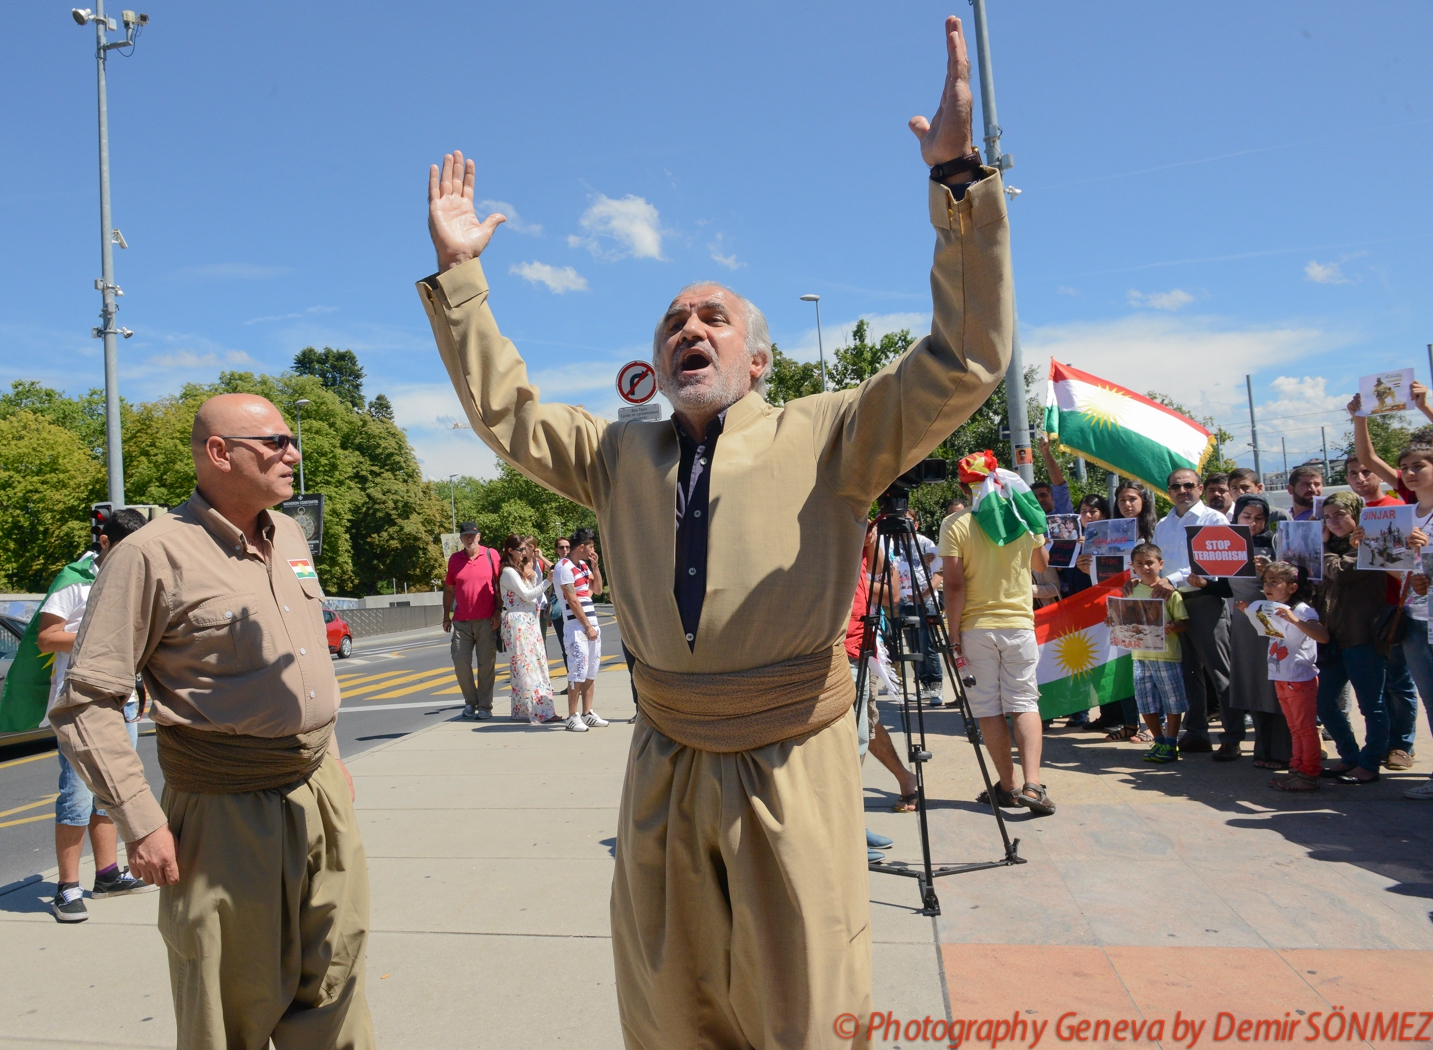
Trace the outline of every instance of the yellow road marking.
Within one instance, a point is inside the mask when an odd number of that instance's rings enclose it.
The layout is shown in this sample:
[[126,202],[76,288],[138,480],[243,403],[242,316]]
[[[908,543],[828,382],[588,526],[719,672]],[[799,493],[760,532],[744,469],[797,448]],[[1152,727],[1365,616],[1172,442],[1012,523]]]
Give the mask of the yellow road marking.
[[25,818],[4,822],[0,822],[0,828],[8,827],[23,824],[54,819],[52,812],[38,816]]
[[28,804],[8,810],[0,812],[0,817],[4,817],[33,808],[51,803],[58,797],[58,792],[43,798],[39,801]]
[[375,674],[362,675],[347,681],[340,680],[341,686],[357,686],[408,673],[412,669],[397,669]]
[[40,753],[0,763],[0,770],[21,764],[54,757],[55,752],[49,751],[45,751]]
[[341,694],[345,700],[365,693],[369,693],[422,679],[454,674],[453,669],[450,667],[445,669],[430,670],[399,675],[380,682],[374,682],[355,689],[342,689]]
[[365,699],[372,700],[382,700],[396,698],[427,690],[439,685],[443,685],[450,681],[457,681],[454,673],[450,668],[444,675],[401,688],[374,694]]

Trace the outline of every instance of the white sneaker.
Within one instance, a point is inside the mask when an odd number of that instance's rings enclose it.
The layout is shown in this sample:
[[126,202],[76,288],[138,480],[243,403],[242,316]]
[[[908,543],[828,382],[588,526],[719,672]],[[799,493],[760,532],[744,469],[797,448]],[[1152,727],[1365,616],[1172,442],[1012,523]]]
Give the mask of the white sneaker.
[[595,728],[609,725],[609,722],[601,717],[594,711],[589,711],[581,716],[583,722],[589,727]]
[[572,715],[567,718],[565,723],[567,731],[584,732],[588,731],[588,726],[579,715]]
[[1433,777],[1430,777],[1420,785],[1404,790],[1404,798],[1416,800],[1433,800]]

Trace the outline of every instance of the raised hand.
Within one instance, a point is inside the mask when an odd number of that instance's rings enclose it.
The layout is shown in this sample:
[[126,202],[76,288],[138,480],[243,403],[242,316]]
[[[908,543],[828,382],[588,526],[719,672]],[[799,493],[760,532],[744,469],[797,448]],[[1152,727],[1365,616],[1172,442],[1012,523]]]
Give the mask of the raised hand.
[[961,19],[950,15],[945,22],[948,59],[945,83],[939,107],[933,119],[918,116],[911,118],[908,125],[920,141],[922,157],[927,164],[932,166],[964,156],[972,152],[972,122],[973,100],[969,82],[970,66]]
[[429,185],[429,229],[437,254],[438,268],[440,272],[479,256],[488,243],[498,225],[506,221],[505,216],[495,212],[479,222],[473,205],[475,172],[475,163],[470,159],[465,161],[460,151],[445,155],[441,171],[436,164],[430,166]]

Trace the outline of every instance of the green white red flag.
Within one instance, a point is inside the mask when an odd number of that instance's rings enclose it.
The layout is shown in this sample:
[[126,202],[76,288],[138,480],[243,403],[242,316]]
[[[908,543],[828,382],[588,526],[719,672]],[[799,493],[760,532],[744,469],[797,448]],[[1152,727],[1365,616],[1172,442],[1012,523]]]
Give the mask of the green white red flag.
[[1051,360],[1044,429],[1062,449],[1139,482],[1156,492],[1165,490],[1169,474],[1178,468],[1200,471],[1215,442],[1210,432],[1189,418],[1140,394]]
[[1130,576],[1127,572],[1035,612],[1035,630],[1039,653],[1037,672],[1041,719],[1060,717],[1134,696],[1131,652],[1112,646],[1106,621],[1106,600],[1111,594],[1118,595]]
[[958,462],[958,476],[972,491],[972,515],[986,536],[999,546],[1006,545],[1026,532],[1043,535],[1048,527],[1045,513],[1027,483],[1017,474],[999,467],[992,451],[969,454]]

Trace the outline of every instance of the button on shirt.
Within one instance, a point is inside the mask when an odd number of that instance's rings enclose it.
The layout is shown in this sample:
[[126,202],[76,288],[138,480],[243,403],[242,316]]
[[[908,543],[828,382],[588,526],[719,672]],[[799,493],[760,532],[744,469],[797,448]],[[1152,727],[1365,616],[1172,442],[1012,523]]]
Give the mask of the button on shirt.
[[1173,509],[1155,525],[1154,544],[1161,548],[1164,565],[1164,576],[1175,586],[1185,585],[1189,572],[1186,525],[1227,525],[1228,521],[1222,513],[1196,501],[1181,518]]
[[135,672],[144,674],[155,722],[216,732],[275,738],[313,731],[333,721],[341,698],[328,651],[322,605],[324,595],[311,567],[309,548],[297,524],[284,515],[260,514],[260,544],[255,546],[196,492],[186,503],[127,538],[108,555],[90,596],[67,675],[50,721],[128,842],[165,823],[130,742],[119,710],[132,691]]
[[717,442],[724,428],[724,412],[709,424],[701,442],[694,441],[676,419],[671,420],[678,434],[680,453],[677,486],[674,594],[688,645],[693,651],[707,587],[707,555],[709,528],[710,467]]

